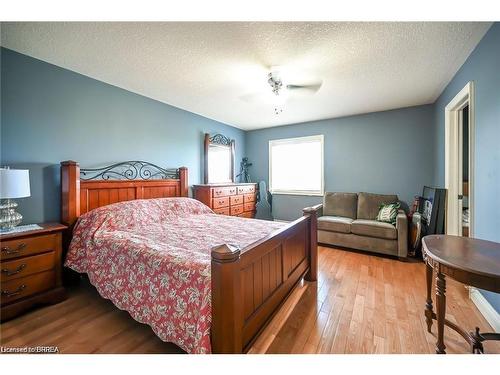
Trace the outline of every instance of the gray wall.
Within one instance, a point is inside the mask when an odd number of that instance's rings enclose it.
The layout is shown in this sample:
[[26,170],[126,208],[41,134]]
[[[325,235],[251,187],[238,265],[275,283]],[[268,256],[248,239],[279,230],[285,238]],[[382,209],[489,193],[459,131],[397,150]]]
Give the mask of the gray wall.
[[220,132],[236,140],[236,166],[245,153],[244,132],[240,130],[168,105],[6,49],[1,48],[1,164],[16,167],[29,167],[31,175],[32,197],[19,200],[20,206],[19,210],[25,217],[24,223],[60,220],[59,161],[70,159],[78,161],[82,166],[89,167],[127,160],[146,160],[164,167],[188,166],[190,185],[202,182],[203,133]]
[[[324,135],[325,191],[396,193],[400,199],[411,205],[414,195],[421,193],[424,184],[432,185],[434,181],[434,144],[432,140],[434,133],[433,106],[427,105],[341,118],[290,125],[247,132],[246,147],[247,155],[252,163],[251,176],[256,180],[268,180],[268,140],[320,134]],[[300,216],[303,207],[321,202],[321,197],[273,195],[273,214],[277,219],[290,220]]]
[[[500,23],[494,23],[490,29],[463,65],[435,103],[436,141],[436,181],[440,184],[444,184],[444,139],[445,135],[444,112],[445,107],[462,88],[470,81],[474,81],[475,91],[475,190],[474,198],[475,204],[475,237],[493,241],[500,242],[500,68]],[[483,293],[496,310],[500,312],[500,294],[485,292]]]

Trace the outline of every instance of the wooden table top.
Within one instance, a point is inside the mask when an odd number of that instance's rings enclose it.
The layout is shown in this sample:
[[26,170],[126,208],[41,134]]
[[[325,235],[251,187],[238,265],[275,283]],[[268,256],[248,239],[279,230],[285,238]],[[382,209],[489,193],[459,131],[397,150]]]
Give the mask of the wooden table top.
[[498,279],[500,278],[500,243],[489,241],[465,237],[446,235],[428,235],[423,238],[422,242],[425,253],[434,260],[441,264],[475,274]]
[[4,241],[17,238],[26,237],[36,234],[38,235],[43,234],[47,234],[64,230],[68,228],[68,227],[62,224],[54,222],[47,223],[38,223],[39,226],[41,226],[41,229],[37,229],[28,231],[9,233],[0,234],[0,241]]

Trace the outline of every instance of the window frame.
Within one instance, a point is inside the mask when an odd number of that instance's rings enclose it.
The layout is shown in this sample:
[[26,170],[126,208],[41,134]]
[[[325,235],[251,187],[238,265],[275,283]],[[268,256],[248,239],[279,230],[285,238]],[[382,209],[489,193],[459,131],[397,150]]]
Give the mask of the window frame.
[[[269,164],[269,190],[271,194],[284,195],[314,196],[324,196],[324,137],[323,133],[318,135],[307,136],[299,137],[289,138],[269,140],[269,149],[268,154]],[[278,190],[272,188],[272,149],[274,145],[287,144],[298,144],[305,141],[319,141],[321,149],[321,186],[320,191],[302,190]]]

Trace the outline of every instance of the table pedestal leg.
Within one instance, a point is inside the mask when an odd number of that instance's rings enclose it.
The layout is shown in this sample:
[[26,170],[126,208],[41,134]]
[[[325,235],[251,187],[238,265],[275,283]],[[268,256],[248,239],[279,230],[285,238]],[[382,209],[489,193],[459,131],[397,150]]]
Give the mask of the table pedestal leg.
[[431,293],[432,293],[432,283],[433,269],[427,262],[426,264],[426,279],[427,295],[425,309],[425,315],[426,319],[427,329],[429,333],[431,332],[433,311],[433,305]]
[[445,276],[438,270],[437,274],[436,283],[436,304],[437,310],[436,314],[437,320],[437,327],[438,339],[436,345],[436,353],[441,354],[445,354],[444,333],[445,318],[446,308],[446,298],[445,294],[446,290],[446,285]]

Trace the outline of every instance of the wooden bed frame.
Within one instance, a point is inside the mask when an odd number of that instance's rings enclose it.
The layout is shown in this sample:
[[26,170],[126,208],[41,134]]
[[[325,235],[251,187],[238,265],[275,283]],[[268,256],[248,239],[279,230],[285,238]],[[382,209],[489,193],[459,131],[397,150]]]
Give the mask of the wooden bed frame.
[[[317,212],[319,205],[303,209],[303,216],[264,238],[242,249],[224,245],[213,248],[211,252],[212,312],[211,344],[213,353],[242,353],[246,352],[285,300],[296,284],[303,278],[313,282],[317,280]],[[80,177],[81,173],[78,163],[73,161],[65,161],[61,163],[62,222],[72,228],[79,216],[92,209],[125,200],[165,197],[188,197],[188,177],[187,168],[183,167],[177,169],[177,178],[158,179],[124,180],[85,180]],[[67,238],[71,240],[71,228]]]

